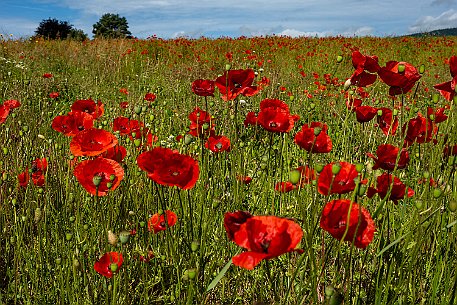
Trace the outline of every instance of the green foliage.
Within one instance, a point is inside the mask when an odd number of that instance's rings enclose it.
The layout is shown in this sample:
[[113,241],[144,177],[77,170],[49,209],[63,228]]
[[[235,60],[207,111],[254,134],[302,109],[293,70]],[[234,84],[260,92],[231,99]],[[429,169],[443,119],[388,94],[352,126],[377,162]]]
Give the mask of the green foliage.
[[93,33],[95,38],[128,38],[131,36],[131,32],[128,29],[128,25],[127,21],[125,17],[121,17],[117,14],[106,13],[102,16],[98,22],[93,25]]
[[74,40],[79,41],[83,41],[89,39],[88,35],[82,30],[78,29],[71,29],[69,33],[68,38]]
[[36,35],[47,39],[66,39],[69,34],[73,26],[66,21],[60,21],[54,18],[54,19],[49,18],[41,21],[35,32]]

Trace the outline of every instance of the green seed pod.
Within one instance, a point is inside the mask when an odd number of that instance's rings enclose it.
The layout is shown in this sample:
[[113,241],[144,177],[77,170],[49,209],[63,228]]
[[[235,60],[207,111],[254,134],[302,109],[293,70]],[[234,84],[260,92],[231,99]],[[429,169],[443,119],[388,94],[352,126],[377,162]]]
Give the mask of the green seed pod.
[[125,244],[129,241],[130,233],[129,231],[124,230],[119,233],[119,239],[121,243],[121,244]]
[[417,209],[421,210],[423,207],[423,201],[419,199],[415,201],[415,205]]
[[432,97],[432,101],[435,103],[437,103],[439,99],[439,95],[437,94],[433,94]]
[[188,134],[187,133],[184,137],[184,144],[189,145],[191,143],[192,143],[194,137],[192,135]]
[[8,148],[7,147],[3,147],[3,154],[6,154],[4,155],[8,154]]
[[428,171],[424,171],[423,173],[423,177],[426,179],[428,179],[430,177],[430,173]]
[[450,200],[448,204],[448,207],[449,211],[454,212],[456,212],[457,210],[457,200],[453,199],[454,200]]
[[337,63],[341,63],[343,60],[343,56],[342,55],[338,55],[337,58]]
[[118,265],[116,263],[112,263],[111,265],[110,263],[110,269],[112,272],[116,272],[118,269]]
[[200,242],[198,241],[192,241],[191,246],[191,251],[194,252],[198,251],[198,250],[200,247]]
[[260,166],[260,167],[263,171],[267,166],[267,164],[265,163],[261,163]]
[[383,112],[380,108],[378,111],[377,109],[377,114],[378,116],[382,116]]
[[42,216],[42,212],[41,208],[37,207],[35,210],[34,217],[34,222],[37,223],[41,220]]
[[316,126],[313,130],[313,132],[316,137],[321,133],[322,129],[323,128],[317,127]]
[[356,167],[356,171],[359,173],[362,172],[363,168],[364,168],[364,164],[360,163],[358,163],[354,166]]
[[94,185],[97,187],[99,186],[102,180],[102,177],[97,175],[95,176],[94,176],[92,180]]
[[293,184],[295,185],[296,184],[300,181],[301,176],[301,172],[298,170],[292,170],[289,174],[289,181]]
[[358,194],[359,196],[363,196],[366,192],[367,189],[366,185],[359,185]]
[[434,198],[438,198],[441,197],[442,193],[442,190],[438,188],[435,188],[433,191],[433,196]]
[[74,216],[70,216],[69,219],[70,222],[74,222],[75,221],[75,217]]
[[60,265],[62,260],[59,256],[58,258],[55,259],[55,263],[58,265]]
[[405,65],[401,64],[399,64],[398,67],[398,73],[404,73],[405,69]]
[[138,106],[135,106],[134,108],[134,112],[138,115],[140,115],[142,111],[142,107]]
[[227,71],[231,69],[231,65],[230,64],[226,64],[225,66],[225,70]]
[[141,145],[141,139],[136,139],[134,140],[134,144],[137,148],[138,147]]
[[329,301],[329,305],[338,305],[342,304],[344,300],[344,296],[342,295],[337,291],[335,291],[335,293],[331,296]]
[[66,240],[69,241],[72,239],[73,234],[71,233],[66,233],[65,236]]
[[324,167],[324,165],[322,164],[316,164],[314,168],[318,173],[321,173]]
[[339,173],[341,169],[341,165],[339,164],[333,164],[332,167],[332,173],[333,175],[337,175]]
[[145,223],[146,224],[144,221],[140,221],[139,225],[140,223],[140,227],[145,227]]
[[326,286],[325,289],[325,295],[328,299],[329,298],[335,293],[335,291],[334,287],[330,285],[331,286]]

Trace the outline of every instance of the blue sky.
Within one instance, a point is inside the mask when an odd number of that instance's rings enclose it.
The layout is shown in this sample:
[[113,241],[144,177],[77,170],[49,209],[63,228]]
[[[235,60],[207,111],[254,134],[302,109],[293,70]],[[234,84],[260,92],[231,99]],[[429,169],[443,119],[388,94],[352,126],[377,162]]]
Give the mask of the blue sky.
[[53,18],[68,22],[92,36],[92,27],[104,13],[114,13],[127,18],[129,29],[135,37],[144,38],[154,35],[164,38],[174,38],[180,36],[197,38],[201,36],[212,37],[229,36],[233,37],[244,36],[276,35],[301,36],[392,36],[452,27],[457,27],[457,0],[314,0],[171,0],[0,0],[0,33],[11,34],[16,38],[31,36],[42,19]]

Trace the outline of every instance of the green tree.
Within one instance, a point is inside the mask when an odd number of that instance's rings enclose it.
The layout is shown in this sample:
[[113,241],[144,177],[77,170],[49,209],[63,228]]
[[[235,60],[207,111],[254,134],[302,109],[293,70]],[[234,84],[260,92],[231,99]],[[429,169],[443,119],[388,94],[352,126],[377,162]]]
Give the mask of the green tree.
[[50,18],[41,21],[39,25],[35,31],[36,36],[37,36],[49,39],[63,39],[67,38],[73,26],[66,21],[60,21],[54,18]]
[[69,34],[68,37],[70,39],[78,41],[83,41],[89,39],[89,38],[87,34],[83,32],[83,30],[72,28],[74,29],[71,29]]
[[131,37],[131,33],[128,29],[128,25],[127,21],[125,17],[121,17],[117,14],[113,14],[107,13],[102,16],[98,22],[93,25],[93,29],[92,33],[94,34],[94,38],[127,38]]

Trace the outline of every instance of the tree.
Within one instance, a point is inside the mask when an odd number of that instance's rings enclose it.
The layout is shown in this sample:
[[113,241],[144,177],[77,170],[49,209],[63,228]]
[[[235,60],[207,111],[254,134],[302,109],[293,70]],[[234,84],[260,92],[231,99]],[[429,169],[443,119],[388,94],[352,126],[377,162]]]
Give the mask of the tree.
[[131,33],[128,29],[128,25],[127,21],[125,17],[121,17],[117,14],[112,14],[108,13],[103,15],[97,23],[93,25],[93,29],[92,33],[94,34],[94,38],[127,38],[131,37]]
[[71,29],[69,34],[68,37],[70,39],[78,41],[83,41],[89,39],[87,34],[82,30],[72,28],[74,29]]
[[60,21],[54,18],[54,19],[49,18],[41,21],[35,32],[37,36],[49,39],[66,39],[69,34],[73,26],[66,21]]

